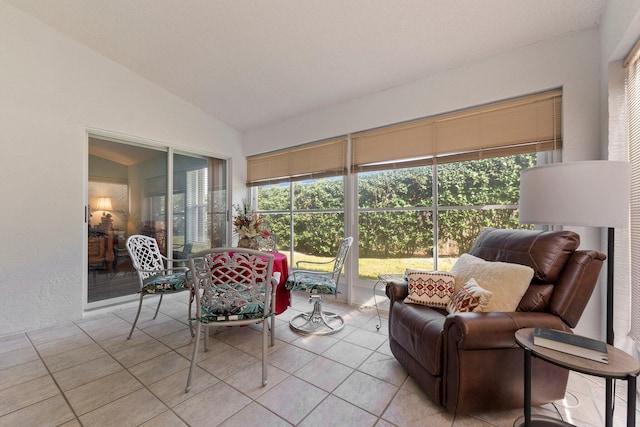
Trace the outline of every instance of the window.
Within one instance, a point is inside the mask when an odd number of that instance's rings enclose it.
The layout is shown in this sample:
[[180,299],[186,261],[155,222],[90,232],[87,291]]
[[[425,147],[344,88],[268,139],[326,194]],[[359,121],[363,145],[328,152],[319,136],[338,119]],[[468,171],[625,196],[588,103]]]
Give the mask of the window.
[[358,242],[359,254],[358,265],[359,277],[365,279],[374,279],[383,271],[387,273],[401,273],[407,268],[433,268],[432,262],[426,259],[433,257],[433,170],[431,166],[359,173],[357,178],[358,188],[358,206],[357,210],[358,226]]
[[296,261],[305,260],[323,261],[333,258],[339,243],[344,238],[344,177],[331,177],[271,185],[257,187],[258,205],[258,210],[264,214],[269,224],[270,231],[277,236],[277,244],[279,251],[290,251],[290,264],[295,265]]
[[254,193],[258,203],[253,203],[266,218],[271,232],[277,236],[277,246],[281,250],[290,252],[290,265],[302,259],[320,261],[334,257],[337,246],[344,237],[345,199],[345,183],[347,151],[347,137],[338,137],[294,147],[290,149],[248,157],[248,185],[256,188]]
[[[248,158],[248,185],[255,187],[258,209],[271,217],[272,229],[287,236],[292,254],[332,254],[327,249],[327,241],[334,249],[342,231],[355,237],[358,279],[375,279],[379,273],[401,273],[407,268],[433,268],[449,270],[460,253],[468,251],[472,242],[484,226],[520,227],[517,216],[520,170],[547,161],[546,153],[558,153],[562,146],[561,89],[375,129]],[[278,234],[279,247],[285,244]],[[347,173],[345,178],[329,178]],[[326,147],[327,155],[320,155]]]
[[383,266],[386,273],[402,273],[406,268],[450,270],[461,253],[468,252],[477,235],[486,227],[520,228],[517,215],[520,170],[536,164],[536,154],[524,154],[512,156],[375,172],[358,173],[359,278],[364,279],[375,279]]
[[257,204],[253,204],[263,213],[269,225],[270,232],[275,234],[277,242],[277,248],[282,251],[290,251],[292,245],[290,240],[292,224],[291,220],[292,216],[291,199],[292,189],[293,183],[282,183],[280,184],[273,184],[256,187]]

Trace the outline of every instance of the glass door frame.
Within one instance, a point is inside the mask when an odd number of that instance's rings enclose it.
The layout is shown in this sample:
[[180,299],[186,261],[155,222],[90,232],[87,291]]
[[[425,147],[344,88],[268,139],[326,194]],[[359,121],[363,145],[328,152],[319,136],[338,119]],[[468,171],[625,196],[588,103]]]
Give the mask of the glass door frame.
[[231,233],[230,211],[232,200],[231,158],[228,156],[196,149],[189,149],[155,141],[96,129],[86,128],[86,141],[84,153],[83,182],[84,209],[82,252],[82,290],[83,312],[107,311],[113,306],[131,303],[137,303],[139,299],[139,293],[92,302],[88,302],[89,291],[89,272],[87,268],[88,253],[87,240],[87,228],[89,224],[89,197],[88,193],[89,181],[89,138],[94,138],[156,150],[166,153],[167,168],[166,169],[167,183],[165,203],[166,231],[167,252],[170,256],[170,248],[172,248],[174,219],[173,214],[173,166],[174,154],[191,155],[219,159],[226,163],[225,177],[226,181],[226,213],[225,232],[226,246],[230,245]]

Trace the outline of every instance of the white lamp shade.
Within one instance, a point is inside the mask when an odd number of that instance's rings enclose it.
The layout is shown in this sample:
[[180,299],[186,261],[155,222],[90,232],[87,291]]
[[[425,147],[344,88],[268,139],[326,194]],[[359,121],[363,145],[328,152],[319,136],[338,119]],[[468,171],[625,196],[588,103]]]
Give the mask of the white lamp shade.
[[629,216],[630,166],[628,162],[618,161],[600,161],[590,161],[570,162],[534,167],[521,171],[519,210],[519,222],[525,224],[538,224],[607,227],[628,227]]
[[99,198],[97,202],[97,205],[95,209],[97,211],[111,211],[113,210],[110,198]]

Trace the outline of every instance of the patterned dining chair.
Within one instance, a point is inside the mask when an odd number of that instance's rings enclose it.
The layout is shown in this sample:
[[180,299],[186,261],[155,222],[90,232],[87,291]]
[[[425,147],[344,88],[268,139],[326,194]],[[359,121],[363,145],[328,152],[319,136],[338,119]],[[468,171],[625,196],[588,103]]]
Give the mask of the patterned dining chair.
[[[326,335],[340,331],[345,325],[344,319],[336,313],[322,311],[322,295],[333,295],[337,297],[339,280],[348,253],[353,241],[353,237],[346,237],[340,244],[336,257],[326,262],[307,261],[301,260],[296,263],[296,268],[290,273],[286,283],[286,288],[293,291],[303,291],[309,293],[309,301],[314,303],[312,311],[293,316],[290,320],[290,328],[303,334]],[[301,264],[318,265],[333,265],[330,272],[300,269]]]
[[[205,351],[208,351],[209,327],[262,324],[262,385],[267,385],[267,350],[270,330],[271,340],[270,345],[274,346],[275,320],[275,293],[280,274],[273,275],[274,255],[260,251],[244,248],[214,248],[189,255],[189,261],[193,282],[196,305],[196,337],[185,392],[191,389],[193,372],[199,350],[200,334],[203,328]],[[271,327],[267,324],[271,318]]]
[[[169,263],[178,261],[166,257],[161,254],[159,247],[155,238],[142,235],[132,235],[127,238],[126,245],[132,264],[138,275],[140,287],[139,293],[140,295],[138,309],[130,332],[127,339],[131,338],[140,315],[144,295],[160,295],[158,303],[153,319],[157,316],[164,294],[175,293],[192,289],[188,277],[188,267],[182,266],[168,267]],[[188,318],[191,335],[194,336],[194,332],[191,317],[191,306],[193,298],[193,291],[190,296],[188,312]]]

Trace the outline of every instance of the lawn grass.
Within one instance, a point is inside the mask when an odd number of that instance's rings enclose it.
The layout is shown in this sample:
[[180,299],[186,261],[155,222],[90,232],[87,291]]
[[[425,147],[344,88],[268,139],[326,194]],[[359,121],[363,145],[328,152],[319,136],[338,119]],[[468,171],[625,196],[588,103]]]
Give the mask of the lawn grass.
[[[406,269],[434,270],[433,258],[419,258],[359,258],[359,277],[365,279],[377,279],[379,274],[403,274]],[[450,271],[457,258],[440,258],[438,264],[438,271]]]
[[[377,280],[378,274],[403,274],[406,269],[433,270],[433,258],[407,257],[409,258],[359,258],[359,275],[361,279],[366,279]],[[333,257],[320,257],[308,255],[296,252],[294,255],[296,262],[301,260],[317,262],[324,262],[331,261]],[[450,271],[455,262],[459,258],[439,258],[438,271]],[[302,264],[299,268],[311,269],[321,271],[332,271],[333,263],[329,264],[319,265]],[[290,265],[290,268],[295,267]]]

